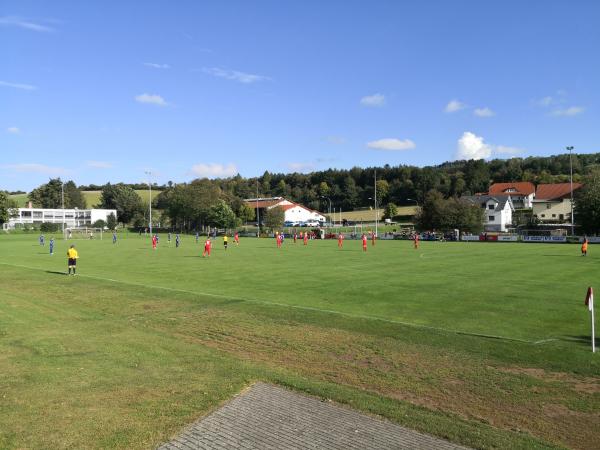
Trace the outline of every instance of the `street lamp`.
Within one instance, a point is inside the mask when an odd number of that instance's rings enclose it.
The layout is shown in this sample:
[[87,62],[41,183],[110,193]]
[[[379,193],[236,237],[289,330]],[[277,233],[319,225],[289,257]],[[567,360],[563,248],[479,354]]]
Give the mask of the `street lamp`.
[[145,174],[148,175],[149,196],[149,228],[151,238],[152,236],[152,205],[151,207],[152,202],[151,183],[151,178],[152,172],[150,171],[145,171]]
[[64,183],[61,179],[61,193],[62,213],[62,229],[63,239],[65,239],[65,215],[64,196]]
[[571,235],[574,235],[574,213],[573,192],[573,179],[572,158],[572,150],[575,148],[572,146],[568,146],[565,148],[569,151],[570,167],[570,181],[571,203]]
[[332,203],[330,198],[326,196],[320,196],[321,198],[326,199],[328,200],[329,204],[328,212],[329,218],[330,221],[331,219],[331,213]]

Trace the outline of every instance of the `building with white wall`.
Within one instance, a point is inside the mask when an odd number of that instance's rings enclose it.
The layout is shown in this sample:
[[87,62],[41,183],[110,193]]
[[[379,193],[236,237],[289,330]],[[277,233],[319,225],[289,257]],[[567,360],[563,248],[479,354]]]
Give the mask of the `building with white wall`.
[[480,195],[478,196],[463,196],[462,199],[479,206],[484,209],[484,227],[485,231],[506,232],[512,224],[512,214],[514,210],[514,207],[512,203],[511,196],[500,196]]
[[9,221],[3,224],[3,229],[10,229],[19,228],[27,226],[38,227],[43,223],[51,223],[60,224],[65,223],[65,228],[69,228],[90,227],[98,220],[106,221],[109,215],[114,214],[117,218],[117,211],[113,209],[56,209],[34,208],[18,208],[16,216],[9,219]]
[[244,202],[250,207],[254,209],[258,209],[262,224],[265,211],[276,207],[280,207],[284,210],[285,216],[284,221],[298,223],[298,222],[315,221],[322,222],[326,221],[325,216],[319,212],[308,208],[304,206],[281,197],[272,197],[268,198],[263,198],[245,199]]
[[536,189],[534,184],[530,182],[513,182],[509,183],[495,183],[490,186],[488,194],[497,198],[501,196],[506,196],[510,195],[512,203],[515,208],[524,208],[531,209],[533,206],[533,202],[536,195]]

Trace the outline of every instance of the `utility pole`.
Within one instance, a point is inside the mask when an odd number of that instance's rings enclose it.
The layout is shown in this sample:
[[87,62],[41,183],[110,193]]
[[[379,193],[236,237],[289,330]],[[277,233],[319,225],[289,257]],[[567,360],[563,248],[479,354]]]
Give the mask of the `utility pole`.
[[152,237],[153,236],[152,231],[152,201],[151,180],[151,175],[152,175],[151,171],[145,171],[145,174],[148,175],[149,196],[149,227],[150,237]]
[[257,177],[256,184],[256,207],[257,227],[257,237],[260,237],[260,223],[259,208],[258,204],[259,200],[259,186],[258,179]]
[[573,179],[572,156],[572,150],[575,148],[572,146],[568,146],[565,148],[569,151],[570,161],[570,176],[571,208],[570,206],[571,212],[571,235],[574,235],[574,211],[573,188]]
[[376,174],[376,168],[374,171],[374,193],[375,213],[375,235],[377,238],[378,234],[378,217],[377,198],[377,190],[376,185],[377,181]]
[[64,183],[61,179],[61,193],[62,213],[62,229],[63,239],[65,239],[65,215],[64,196]]

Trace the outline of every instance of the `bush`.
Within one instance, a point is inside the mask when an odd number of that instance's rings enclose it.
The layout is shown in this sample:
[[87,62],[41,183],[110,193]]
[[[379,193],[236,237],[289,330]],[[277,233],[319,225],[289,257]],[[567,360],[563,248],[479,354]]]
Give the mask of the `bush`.
[[100,228],[104,229],[106,227],[106,223],[104,220],[100,219],[98,219],[91,225],[96,228]]
[[62,224],[58,223],[55,223],[45,222],[41,224],[40,229],[41,232],[57,232],[61,230]]

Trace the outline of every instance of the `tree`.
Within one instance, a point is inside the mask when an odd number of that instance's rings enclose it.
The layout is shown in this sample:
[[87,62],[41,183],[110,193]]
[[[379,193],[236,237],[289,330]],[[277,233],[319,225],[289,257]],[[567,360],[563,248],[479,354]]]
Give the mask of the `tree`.
[[102,219],[98,219],[91,225],[96,228],[100,228],[104,229],[107,225],[106,221],[105,221]]
[[386,180],[380,179],[382,180],[377,180],[376,185],[377,199],[379,204],[381,204],[386,197],[388,196],[389,190],[389,184]]
[[398,211],[397,206],[393,203],[388,203],[384,209],[384,216],[383,214],[384,219],[392,219],[397,215]]
[[128,223],[138,214],[143,214],[143,210],[142,201],[139,195],[132,188],[121,183],[113,185],[109,183],[102,188],[99,206],[106,209],[116,209],[119,220],[124,224]]
[[589,175],[584,180],[584,186],[575,192],[575,197],[574,210],[576,225],[580,227],[585,233],[592,234],[596,234],[600,233],[600,171],[596,170]]
[[240,220],[245,223],[251,221],[255,219],[255,209],[245,202],[242,202],[237,212],[237,215]]
[[85,198],[82,193],[77,187],[73,181],[69,181],[64,184],[65,206],[67,208],[75,208],[84,209],[87,207]]
[[9,219],[17,214],[17,205],[16,201],[12,200],[8,194],[4,191],[0,191],[0,224],[2,224],[9,221]]
[[64,189],[64,204],[65,208],[75,208],[86,209],[86,204],[85,199],[82,194],[73,181],[69,181],[63,184],[61,178],[52,179],[47,183],[40,186],[29,193],[28,197],[34,207],[43,208],[62,208],[63,194]]
[[237,225],[237,218],[234,212],[225,201],[220,200],[209,209],[208,216],[208,224],[215,227],[228,229],[233,228]]
[[115,230],[115,229],[117,225],[117,219],[113,212],[111,213],[107,216],[106,225],[110,230]]
[[266,211],[264,219],[264,223],[266,227],[272,230],[280,228],[283,226],[285,218],[285,212],[283,208],[277,206]]
[[483,229],[484,215],[484,211],[479,205],[454,197],[445,200],[443,196],[439,191],[432,190],[426,196],[423,205],[418,212],[416,218],[417,228],[421,230],[438,230],[445,231],[455,229],[477,233]]

